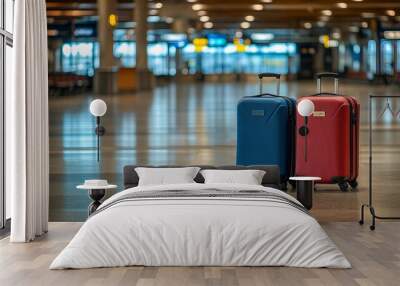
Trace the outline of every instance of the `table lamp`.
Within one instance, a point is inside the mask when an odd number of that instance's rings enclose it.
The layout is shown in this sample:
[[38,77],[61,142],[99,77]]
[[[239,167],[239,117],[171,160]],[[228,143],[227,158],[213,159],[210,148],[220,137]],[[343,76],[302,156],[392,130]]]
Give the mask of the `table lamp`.
[[104,135],[106,130],[102,125],[101,127],[101,122],[100,118],[105,115],[106,111],[107,111],[107,107],[106,103],[102,100],[100,99],[96,99],[91,102],[90,107],[90,113],[94,116],[96,117],[96,124],[95,133],[97,136],[97,160],[99,163],[100,155],[100,137]]

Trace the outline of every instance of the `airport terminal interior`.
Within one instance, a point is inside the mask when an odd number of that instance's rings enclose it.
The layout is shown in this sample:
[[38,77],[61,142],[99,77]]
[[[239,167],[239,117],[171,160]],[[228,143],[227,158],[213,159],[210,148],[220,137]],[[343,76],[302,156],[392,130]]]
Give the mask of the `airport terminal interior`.
[[[85,193],[75,191],[75,185],[86,178],[102,175],[122,187],[122,168],[127,164],[150,165],[184,165],[197,164],[228,165],[236,163],[236,105],[242,97],[260,94],[257,74],[265,72],[282,74],[280,94],[294,98],[315,94],[317,90],[315,73],[329,71],[340,73],[339,94],[357,97],[361,104],[360,151],[360,187],[353,193],[323,192],[316,200],[322,199],[314,211],[323,218],[329,218],[330,213],[341,220],[357,220],[360,204],[367,199],[368,167],[368,95],[396,95],[400,87],[400,41],[400,34],[395,29],[400,26],[400,19],[395,8],[399,3],[390,2],[384,5],[375,1],[347,1],[345,9],[334,1],[306,1],[282,0],[268,3],[257,1],[237,1],[172,1],[150,2],[143,9],[147,14],[147,39],[137,39],[140,27],[134,20],[136,10],[132,1],[104,1],[47,1],[49,56],[50,168],[50,221],[82,221],[87,217],[86,208],[90,200]],[[394,115],[389,110],[383,114],[387,103],[384,98],[373,103],[376,163],[386,163],[376,169],[379,184],[388,184],[384,191],[379,209],[395,216],[400,198],[396,188],[397,140],[400,100],[390,99]],[[88,110],[90,101],[98,97],[104,99],[108,105],[107,113],[102,120],[107,132],[101,141],[101,161],[96,162],[96,137],[93,131],[95,120]],[[275,81],[265,79],[263,92],[276,93]],[[333,84],[327,80],[324,86],[327,92],[334,92]],[[115,15],[115,26],[110,25],[111,18],[106,16]],[[332,204],[330,196],[339,196]],[[148,86],[141,86],[143,82],[149,82]],[[136,61],[141,61],[141,67],[136,65]]]
[[[0,254],[7,258],[0,260],[0,285],[61,285],[74,283],[79,285],[148,285],[295,285],[347,285],[397,285],[400,262],[399,229],[397,220],[377,220],[376,231],[370,231],[371,218],[369,208],[365,209],[365,225],[359,225],[361,204],[369,204],[369,190],[373,188],[373,202],[377,216],[396,217],[400,214],[400,2],[395,0],[98,0],[47,0],[48,82],[49,146],[49,216],[50,228],[48,236],[35,242],[37,249],[28,248],[30,244],[17,246],[0,241]],[[316,75],[323,72],[332,72],[338,75],[337,96],[350,96],[356,98],[360,105],[358,161],[359,165],[358,186],[342,192],[337,184],[316,184],[310,213],[322,226],[351,262],[354,269],[344,271],[291,268],[207,268],[193,267],[187,268],[135,267],[77,272],[71,276],[64,272],[49,272],[48,266],[88,217],[88,206],[92,201],[86,191],[75,188],[87,179],[105,179],[118,187],[106,191],[106,198],[124,189],[123,167],[127,165],[155,166],[164,165],[210,165],[214,166],[237,165],[238,104],[244,97],[267,93],[275,95],[279,84],[279,95],[298,100],[318,93]],[[0,94],[5,98],[10,94],[11,55],[13,47],[13,0],[0,0],[3,15],[0,37],[3,90]],[[103,137],[95,136],[96,119],[90,112],[90,105],[94,99],[101,99],[107,104],[107,112],[100,118],[105,130]],[[11,196],[3,186],[2,225],[9,227],[11,212]],[[322,78],[322,92],[335,93],[335,80]],[[280,74],[280,81],[273,78],[259,80],[259,73]],[[287,193],[296,198],[296,189],[289,183]],[[268,132],[249,125],[248,130],[255,133]],[[35,266],[28,266],[28,260],[36,260]]]

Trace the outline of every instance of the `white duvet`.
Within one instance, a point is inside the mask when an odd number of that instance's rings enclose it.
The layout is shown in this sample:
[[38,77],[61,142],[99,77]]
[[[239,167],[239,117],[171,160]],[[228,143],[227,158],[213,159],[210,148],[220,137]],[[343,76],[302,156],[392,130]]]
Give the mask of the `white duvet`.
[[109,206],[112,202],[131,192],[174,190],[202,190],[206,188],[215,188],[221,190],[260,190],[284,197],[296,202],[294,198],[278,190],[260,186],[221,184],[183,184],[132,188],[117,194],[105,201],[99,208],[109,207],[89,218],[68,245],[51,264],[50,269],[108,267],[135,265],[156,266],[277,266],[351,268],[350,264],[314,218],[290,205],[260,199],[232,198],[158,198],[136,201],[125,201]]

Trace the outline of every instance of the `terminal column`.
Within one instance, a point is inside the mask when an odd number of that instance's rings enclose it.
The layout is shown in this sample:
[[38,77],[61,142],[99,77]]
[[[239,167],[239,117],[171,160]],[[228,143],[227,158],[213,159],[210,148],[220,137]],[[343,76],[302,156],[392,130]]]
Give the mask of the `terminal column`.
[[117,0],[97,0],[98,14],[98,38],[100,54],[100,65],[95,74],[95,92],[102,94],[117,93],[117,69],[113,53],[113,30],[117,23],[117,17],[116,12],[117,4]]
[[136,24],[135,30],[136,40],[136,91],[151,89],[153,85],[153,77],[151,73],[148,68],[147,40],[148,22],[147,24],[148,10],[148,0],[136,0],[135,3],[134,16]]

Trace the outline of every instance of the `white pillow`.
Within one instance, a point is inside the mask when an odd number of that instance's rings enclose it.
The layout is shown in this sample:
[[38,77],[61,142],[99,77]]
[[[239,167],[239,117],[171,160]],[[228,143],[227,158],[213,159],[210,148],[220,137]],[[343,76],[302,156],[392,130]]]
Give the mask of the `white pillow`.
[[223,183],[240,184],[257,185],[261,185],[264,176],[266,172],[261,170],[215,170],[207,169],[200,172],[204,178],[206,184],[213,183]]
[[142,167],[138,167],[134,169],[138,173],[139,179],[138,186],[159,185],[172,184],[176,184],[195,183],[194,179],[198,173],[200,169],[199,167],[194,167],[172,168],[154,168]]

